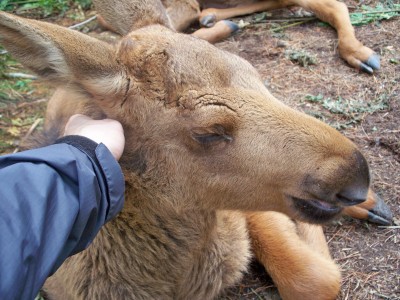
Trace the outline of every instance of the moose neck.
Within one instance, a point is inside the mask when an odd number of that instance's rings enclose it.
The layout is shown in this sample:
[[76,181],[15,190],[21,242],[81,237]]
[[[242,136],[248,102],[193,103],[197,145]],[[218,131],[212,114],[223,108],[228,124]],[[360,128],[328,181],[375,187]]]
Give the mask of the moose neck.
[[140,215],[141,222],[144,224],[151,224],[157,226],[161,223],[167,226],[171,223],[171,229],[176,222],[190,230],[196,231],[196,235],[191,234],[191,236],[199,236],[199,232],[200,234],[208,237],[215,228],[216,222],[216,210],[206,210],[200,207],[186,206],[183,204],[191,202],[184,199],[178,199],[167,190],[155,191],[156,187],[143,187],[136,180],[132,180],[132,175],[128,175],[126,178],[125,204],[122,214],[134,214]]

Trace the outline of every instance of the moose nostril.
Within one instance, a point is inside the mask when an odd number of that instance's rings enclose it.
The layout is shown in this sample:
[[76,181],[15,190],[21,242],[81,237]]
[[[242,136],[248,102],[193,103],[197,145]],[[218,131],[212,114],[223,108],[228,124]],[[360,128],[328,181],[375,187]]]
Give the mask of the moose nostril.
[[356,205],[361,203],[365,201],[367,197],[370,182],[370,178],[368,164],[363,155],[357,150],[354,153],[354,162],[352,165],[352,171],[348,173],[349,177],[348,176],[347,182],[342,188],[336,195],[337,201],[346,206]]

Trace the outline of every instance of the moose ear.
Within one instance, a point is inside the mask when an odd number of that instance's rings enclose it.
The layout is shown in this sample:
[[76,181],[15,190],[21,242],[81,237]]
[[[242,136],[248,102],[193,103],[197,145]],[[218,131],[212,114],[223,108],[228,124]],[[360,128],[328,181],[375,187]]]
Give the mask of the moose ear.
[[156,24],[162,25],[168,28],[173,29],[165,8],[160,0],[93,0],[96,10],[110,27],[121,35],[125,35],[135,29],[138,29],[149,25]]
[[0,44],[4,45],[7,50],[26,67],[30,69],[44,79],[57,85],[74,84],[84,88],[87,92],[92,93],[92,89],[98,93],[104,93],[116,92],[121,89],[120,82],[122,82],[123,73],[122,68],[118,65],[113,47],[105,43],[78,32],[52,24],[34,20],[29,20],[6,13],[0,11]]

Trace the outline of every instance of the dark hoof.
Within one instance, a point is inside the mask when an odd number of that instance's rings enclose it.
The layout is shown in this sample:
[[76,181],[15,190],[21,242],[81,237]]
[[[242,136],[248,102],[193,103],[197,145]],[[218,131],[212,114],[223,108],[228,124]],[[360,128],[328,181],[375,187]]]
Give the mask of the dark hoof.
[[379,55],[375,54],[373,54],[365,61],[360,64],[360,69],[364,72],[371,74],[373,74],[374,70],[376,70],[380,69],[380,59]]
[[209,15],[208,15],[200,19],[200,24],[205,27],[211,27],[215,25],[216,21],[216,16],[213,14]]
[[380,56],[376,54],[372,54],[365,63],[371,67],[371,68],[376,70],[380,69]]
[[381,225],[387,226],[391,224],[391,222],[369,211],[368,214],[368,218],[367,220],[373,223],[375,223]]
[[373,74],[373,69],[371,67],[364,63],[361,63],[360,66],[360,70],[369,74]]
[[371,222],[376,223],[382,225],[390,225],[392,221],[393,217],[393,215],[390,209],[384,201],[377,195],[376,194],[377,199],[376,200],[376,204],[368,213],[368,220]]
[[230,29],[232,34],[233,33],[234,33],[239,30],[239,26],[234,22],[227,20],[225,20],[223,21],[225,25],[227,25]]

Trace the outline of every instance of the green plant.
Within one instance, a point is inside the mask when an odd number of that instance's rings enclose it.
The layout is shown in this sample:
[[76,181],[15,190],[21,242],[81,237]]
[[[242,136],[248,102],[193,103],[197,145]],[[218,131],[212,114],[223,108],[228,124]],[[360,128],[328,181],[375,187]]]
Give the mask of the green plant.
[[366,25],[376,21],[387,20],[396,16],[400,16],[400,4],[388,3],[385,4],[379,3],[374,7],[367,6],[365,5],[361,6],[362,11],[356,12],[350,14],[351,23],[356,26]]
[[313,55],[305,51],[301,50],[296,50],[290,49],[292,50],[286,50],[285,53],[286,57],[292,61],[295,62],[304,67],[306,67],[310,65],[315,65],[318,63],[317,58]]
[[339,96],[335,101],[330,98],[325,98],[320,94],[316,96],[311,95],[307,95],[305,98],[307,101],[321,104],[323,108],[334,114],[341,114],[347,117],[352,117],[356,114],[365,113],[372,113],[378,111],[383,110],[388,108],[388,104],[384,95],[380,97],[374,101],[369,101],[349,99],[345,99]]
[[[366,100],[345,99],[339,96],[337,99],[326,98],[321,94],[316,95],[308,95],[304,97],[307,102],[315,103],[330,113],[339,116],[343,119],[340,121],[336,118],[331,118],[320,112],[316,112],[312,111],[310,114],[329,123],[332,126],[339,129],[348,127],[359,123],[363,118],[365,114],[371,114],[375,112],[388,109],[389,107],[387,96],[384,94],[376,99],[366,101]],[[335,121],[331,120],[335,119]]]
[[38,14],[42,17],[47,17],[54,14],[63,14],[69,9],[74,6],[79,6],[83,9],[89,9],[91,5],[91,0],[2,0],[0,6],[0,10],[9,11],[16,11],[22,13],[26,11],[30,12],[34,12]]
[[19,71],[21,69],[21,65],[14,60],[9,54],[0,47],[0,107],[5,106],[10,102],[23,98],[21,93],[25,93],[29,92],[33,89],[31,85],[32,79],[11,78],[7,75],[11,72]]
[[[360,11],[353,12],[349,14],[350,18],[350,21],[353,26],[359,26],[366,25],[371,23],[389,19],[400,16],[400,4],[395,4],[391,1],[387,1],[383,4],[379,3],[374,7],[368,6],[363,4]],[[319,22],[319,25],[324,26],[329,26],[328,24],[323,22]]]

